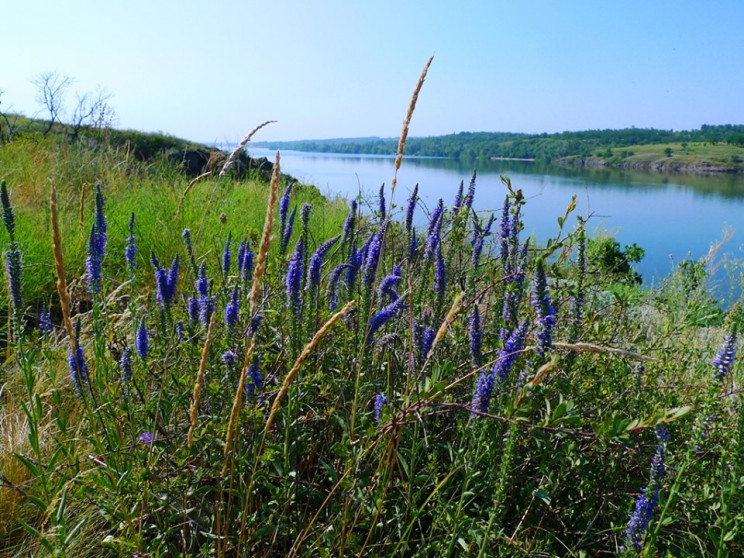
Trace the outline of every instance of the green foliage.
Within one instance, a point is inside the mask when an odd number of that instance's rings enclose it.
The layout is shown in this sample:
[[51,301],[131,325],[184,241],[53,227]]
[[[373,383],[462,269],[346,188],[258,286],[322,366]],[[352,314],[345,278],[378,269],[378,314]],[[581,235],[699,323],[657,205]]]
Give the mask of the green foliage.
[[644,250],[634,243],[622,249],[617,241],[610,237],[598,237],[589,240],[587,244],[587,254],[590,271],[610,281],[628,282],[638,284],[642,282],[641,276],[633,269],[631,264],[640,262],[645,254]]
[[[633,146],[647,146],[673,143],[708,142],[714,145],[723,142],[740,147],[744,145],[738,138],[744,137],[744,125],[704,125],[699,130],[679,131],[636,128],[596,130],[547,134],[526,134],[502,132],[464,132],[435,137],[409,138],[406,144],[406,153],[411,156],[426,156],[460,158],[465,159],[498,157],[536,160],[549,162],[568,157],[585,158],[596,152],[599,157],[612,158],[614,151]],[[260,142],[255,145],[270,148],[320,152],[395,155],[397,147],[397,139],[375,138],[356,138],[354,139],[306,140],[286,142]]]
[[[386,228],[376,219],[359,219],[354,230],[325,253],[318,288],[308,283],[307,266],[299,276],[298,306],[290,308],[288,272],[304,255],[279,253],[279,219],[274,219],[267,265],[255,294],[236,268],[239,241],[246,237],[256,251],[263,229],[268,185],[262,181],[208,178],[196,183],[179,207],[188,180],[168,161],[143,162],[121,150],[91,151],[41,138],[21,138],[0,147],[0,156],[17,222],[15,238],[24,254],[25,332],[8,340],[0,380],[0,552],[9,555],[124,556],[346,556],[494,556],[615,554],[627,543],[625,531],[640,491],[649,485],[649,465],[658,444],[651,430],[663,424],[669,432],[667,473],[658,480],[660,499],[642,539],[646,555],[739,555],[744,551],[741,452],[744,447],[743,400],[731,395],[742,380],[741,359],[711,361],[722,343],[744,327],[740,311],[720,309],[709,295],[704,264],[685,261],[654,291],[640,289],[632,265],[643,257],[643,249],[607,238],[585,239],[583,218],[572,231],[574,199],[558,219],[558,231],[545,247],[530,245],[520,238],[522,212],[530,210],[520,191],[505,178],[506,211],[493,225],[478,261],[473,259],[473,236],[483,235],[489,216],[445,208],[440,223],[416,232],[420,247],[410,254],[409,233],[396,221]],[[65,265],[88,376],[77,391],[68,373],[69,342],[53,290],[46,175],[58,185]],[[313,204],[306,232],[298,219],[289,246],[304,245],[305,267],[319,246],[341,232],[347,205],[324,199],[314,187],[296,185],[289,205]],[[91,190],[98,182],[106,199],[107,243],[101,294],[90,295],[85,288],[86,238],[95,212]],[[165,267],[179,254],[181,266],[172,303],[163,304],[149,257],[153,251]],[[258,357],[260,375],[239,405],[233,404],[246,355]],[[188,315],[188,298],[214,300],[213,330]],[[363,256],[355,283],[348,274],[365,239],[381,241],[379,262]],[[131,278],[123,257],[132,212],[138,257]],[[37,331],[35,315],[51,299],[55,327],[52,334]],[[472,319],[476,307],[480,316],[483,367],[474,365]],[[145,361],[135,353],[135,330],[146,322],[150,353]],[[406,302],[373,333],[371,324],[394,300]],[[193,268],[205,265],[207,294],[199,293]],[[227,328],[224,317],[237,292],[237,324]],[[224,270],[223,247],[232,236],[232,266]],[[180,233],[192,230],[193,266]],[[250,303],[263,318],[254,335]],[[346,303],[351,304],[333,325],[322,327]],[[479,401],[492,377],[489,405]],[[120,363],[131,353],[131,377]],[[554,327],[543,354],[546,324]],[[394,290],[378,288],[391,275]],[[521,324],[525,342],[514,350]],[[338,290],[328,283],[338,269]]]

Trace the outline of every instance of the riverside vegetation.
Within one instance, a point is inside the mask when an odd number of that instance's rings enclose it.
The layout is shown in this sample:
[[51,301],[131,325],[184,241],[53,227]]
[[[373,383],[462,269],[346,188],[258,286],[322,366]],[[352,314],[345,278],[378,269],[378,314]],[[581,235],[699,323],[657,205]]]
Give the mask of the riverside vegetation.
[[[529,209],[518,187],[505,178],[503,208],[497,216],[472,211],[477,176],[453,191],[453,203],[424,208],[414,187],[402,194],[394,179],[364,213],[360,200],[328,201],[310,187],[282,180],[278,153],[270,180],[231,177],[231,170],[191,183],[166,161],[141,163],[122,150],[18,139],[0,146],[6,314],[4,361],[0,374],[0,553],[9,556],[437,556],[740,555],[744,549],[744,404],[738,336],[744,323],[738,304],[723,311],[708,294],[704,262],[686,261],[655,290],[641,290],[630,263],[640,255],[636,246],[624,251],[611,240],[589,239],[570,199],[551,240],[539,247],[520,235],[522,214]],[[414,95],[398,149],[400,165],[409,122],[424,73]],[[414,213],[425,211],[430,224],[421,231],[412,226]]]

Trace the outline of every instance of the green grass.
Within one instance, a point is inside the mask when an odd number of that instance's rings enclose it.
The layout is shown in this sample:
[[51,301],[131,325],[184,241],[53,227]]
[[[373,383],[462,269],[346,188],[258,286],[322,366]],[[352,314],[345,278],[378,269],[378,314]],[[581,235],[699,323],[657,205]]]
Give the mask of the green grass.
[[[612,148],[605,148],[595,151],[591,156],[584,158],[588,166],[596,166],[600,164],[630,168],[657,170],[679,170],[691,172],[744,172],[744,148],[735,145],[720,143],[716,144],[699,142],[677,143],[640,145]],[[567,157],[568,162],[578,160],[574,157]]]
[[[313,205],[306,229],[298,215],[286,254],[277,248],[282,234],[276,208],[265,274],[249,284],[236,272],[237,244],[246,236],[257,252],[263,230],[269,185],[263,181],[207,178],[193,185],[177,218],[176,209],[189,180],[164,161],[142,162],[115,148],[96,152],[51,140],[23,139],[0,145],[0,163],[17,221],[15,236],[24,255],[22,278],[25,307],[10,308],[7,286],[0,301],[9,319],[2,333],[9,340],[0,374],[0,556],[581,556],[618,553],[630,544],[625,533],[642,490],[659,497],[638,552],[648,556],[738,556],[744,551],[744,504],[741,487],[744,430],[741,357],[736,356],[719,379],[712,361],[726,338],[744,327],[740,308],[719,309],[706,289],[705,266],[687,260],[654,291],[639,288],[630,265],[639,255],[606,239],[586,240],[582,222],[568,209],[548,246],[527,246],[519,234],[522,214],[531,207],[505,179],[506,214],[497,216],[478,261],[473,258],[473,235],[483,234],[489,217],[447,207],[429,230],[408,231],[399,212],[388,228],[379,212],[363,218],[325,253],[318,289],[306,271],[318,246],[341,233],[348,206],[344,200],[325,200],[313,186],[294,186],[289,206]],[[52,335],[38,332],[35,317],[45,301],[56,303],[48,203],[51,179],[58,185],[66,272],[89,378],[78,393],[69,372],[67,332],[57,318]],[[101,184],[108,227],[100,293],[89,293],[85,268],[87,238],[95,218],[94,185]],[[181,232],[192,230],[196,263],[204,263],[215,310],[212,332],[188,315],[188,298],[200,298]],[[163,306],[157,299],[150,251],[166,266],[179,254],[181,271],[172,302]],[[262,380],[230,416],[245,355],[256,356]],[[138,262],[132,282],[123,260],[129,215],[134,211]],[[543,343],[547,311],[546,294],[556,311],[551,343]],[[233,239],[231,273],[221,273],[222,250],[229,233]],[[482,325],[482,349],[474,352],[471,320],[477,308]],[[386,190],[386,209],[406,206],[407,192]],[[240,305],[235,327],[228,327],[223,316],[235,292]],[[136,332],[141,323],[148,329],[149,353],[138,357]],[[653,481],[652,459],[665,448],[666,471]],[[379,258],[354,258],[363,245],[374,246],[381,239]],[[132,377],[122,382],[121,358],[132,351]],[[263,317],[254,336],[248,332],[256,312]],[[546,291],[538,298],[541,270],[547,274]],[[87,185],[81,228],[79,211],[83,183]],[[336,307],[331,277],[340,270]],[[234,367],[224,363],[227,350],[237,354]],[[657,440],[664,427],[670,435],[666,447]],[[489,400],[483,395],[490,379],[496,384]],[[225,459],[231,425],[235,443]],[[383,314],[397,312],[374,331]],[[375,417],[378,395],[387,399]],[[356,269],[357,281],[349,282],[348,269]],[[289,278],[301,266],[296,285]],[[410,252],[412,234],[419,248]]]

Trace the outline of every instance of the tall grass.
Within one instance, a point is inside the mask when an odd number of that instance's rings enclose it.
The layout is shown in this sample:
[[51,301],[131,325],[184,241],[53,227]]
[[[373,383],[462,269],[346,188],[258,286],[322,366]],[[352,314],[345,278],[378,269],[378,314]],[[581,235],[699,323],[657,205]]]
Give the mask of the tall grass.
[[[363,219],[339,201],[326,201],[312,188],[282,184],[277,170],[271,183],[204,177],[183,197],[188,181],[165,164],[147,167],[118,151],[91,153],[48,145],[12,143],[0,146],[0,155],[17,227],[0,238],[22,252],[23,308],[14,309],[7,289],[2,298],[8,314],[21,316],[17,335],[9,335],[0,390],[0,551],[6,555],[127,556],[456,556],[574,556],[614,554],[737,556],[744,550],[741,481],[744,440],[738,336],[744,321],[738,306],[719,310],[706,292],[702,263],[686,262],[656,291],[638,289],[631,274],[604,269],[586,245],[584,218],[574,218],[571,199],[549,244],[538,247],[522,237],[522,215],[530,209],[517,186],[504,179],[503,211],[493,216],[472,211],[477,179],[430,213],[428,226],[416,231],[409,216],[420,210],[415,189],[401,211],[392,202],[393,191],[382,188],[375,213]],[[51,332],[35,329],[43,304],[52,302],[57,325]],[[100,291],[89,280],[97,257],[102,265]],[[58,251],[52,251],[51,216],[59,220]],[[125,262],[125,246],[136,240],[135,267]],[[50,208],[36,196],[48,199],[53,184],[59,201]],[[204,222],[202,236],[181,235]],[[70,296],[69,320],[58,302]],[[50,294],[58,276],[61,295]],[[290,230],[292,208],[299,217]]]

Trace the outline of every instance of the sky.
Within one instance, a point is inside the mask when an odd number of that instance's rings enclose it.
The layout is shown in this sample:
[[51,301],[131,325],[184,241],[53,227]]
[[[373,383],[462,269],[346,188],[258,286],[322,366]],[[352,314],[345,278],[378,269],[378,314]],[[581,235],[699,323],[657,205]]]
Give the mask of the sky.
[[472,1],[342,0],[313,1],[71,0],[8,1],[3,7],[0,37],[0,111],[44,117],[32,78],[48,71],[73,78],[64,101],[70,113],[77,95],[99,89],[109,92],[119,128],[161,132],[200,142],[235,142],[264,120],[278,121],[257,133],[253,141],[363,137],[398,137],[412,92],[428,57],[435,55],[410,127],[410,136],[432,136],[464,131],[555,132],[574,130],[637,127],[684,130],[707,124],[744,124],[744,34],[744,3],[740,0],[590,0],[476,0]]

